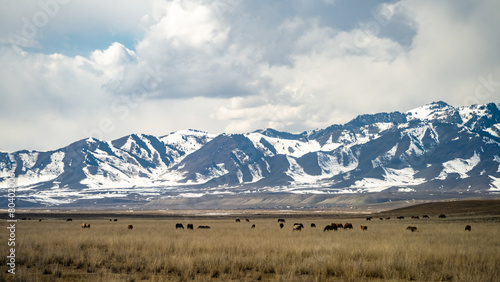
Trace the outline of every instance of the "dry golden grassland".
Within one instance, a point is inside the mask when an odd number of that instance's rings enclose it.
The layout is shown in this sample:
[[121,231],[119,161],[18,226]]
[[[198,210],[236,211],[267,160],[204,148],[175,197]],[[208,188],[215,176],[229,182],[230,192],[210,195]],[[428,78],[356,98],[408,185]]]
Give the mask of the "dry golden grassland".
[[[276,219],[253,219],[249,222],[236,223],[234,219],[218,220],[212,219],[200,220],[120,219],[117,223],[106,220],[91,220],[67,222],[62,220],[24,221],[17,222],[16,237],[16,275],[7,274],[6,257],[8,253],[7,232],[1,232],[0,236],[2,260],[0,280],[15,281],[151,281],[222,280],[325,281],[331,280],[350,281],[368,280],[467,281],[498,281],[500,274],[500,223],[492,221],[479,221],[472,218],[456,218],[440,220],[435,217],[425,220],[397,219],[367,221],[363,218],[351,219],[286,219],[285,227],[281,230]],[[355,229],[323,232],[323,227],[332,222],[342,223],[351,222]],[[175,230],[176,222],[195,224],[194,230]],[[302,231],[292,231],[292,224],[299,221],[306,226]],[[408,225],[418,226],[416,233],[405,230]],[[91,229],[81,229],[82,222],[91,223]],[[463,231],[466,224],[472,224],[472,232]],[[200,225],[210,225],[210,229],[196,229]],[[359,225],[368,225],[368,231],[362,231]],[[132,230],[126,229],[129,224],[134,225]],[[313,221],[318,228],[309,227]]]

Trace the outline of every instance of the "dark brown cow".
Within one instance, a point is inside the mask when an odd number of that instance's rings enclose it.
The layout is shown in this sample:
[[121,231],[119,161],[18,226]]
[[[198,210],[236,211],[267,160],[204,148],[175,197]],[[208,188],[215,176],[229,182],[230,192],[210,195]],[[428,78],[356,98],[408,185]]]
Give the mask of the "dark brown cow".
[[403,216],[398,216],[397,219],[405,219],[405,217]]
[[446,215],[444,214],[442,214],[438,216],[440,217],[438,218],[442,219],[446,218]]
[[465,231],[471,231],[471,225],[466,225],[465,227]]
[[413,216],[410,218],[415,219],[420,219],[419,216]]
[[384,219],[388,220],[392,217],[387,217]]
[[337,228],[344,228],[344,225],[340,223],[338,224],[332,223],[333,226],[335,224]]
[[428,215],[424,215],[421,217],[426,218],[428,219],[430,217]]
[[178,229],[184,229],[184,227],[182,223],[176,223],[176,224],[175,228]]
[[249,222],[251,221],[247,218],[246,217],[245,222]]
[[43,221],[41,220],[43,219],[39,219],[39,222]]
[[367,230],[367,226],[365,226],[361,225],[361,230],[366,231]]
[[353,225],[350,223],[345,223],[344,226],[344,230],[349,229],[353,229]]
[[133,225],[128,225],[127,229],[128,227],[128,230],[132,230],[133,229]]
[[236,222],[240,222],[242,221],[238,218],[234,221]]
[[255,229],[256,225],[255,227],[255,224],[252,224],[251,229]]
[[413,226],[409,226],[405,229],[412,231],[413,232],[417,230],[417,227]]
[[285,223],[286,222],[285,219],[280,219],[282,218],[278,219],[278,222],[282,222]]
[[383,220],[383,218],[381,217],[378,219]]
[[201,229],[210,229],[210,226],[199,226],[196,228]]
[[332,230],[337,231],[337,227],[336,224],[333,224],[325,226],[324,230],[322,231],[330,231]]
[[372,221],[370,220],[374,217],[367,217],[366,220],[368,221]]
[[281,224],[279,225],[281,229],[284,228],[284,224],[283,223],[279,223]]

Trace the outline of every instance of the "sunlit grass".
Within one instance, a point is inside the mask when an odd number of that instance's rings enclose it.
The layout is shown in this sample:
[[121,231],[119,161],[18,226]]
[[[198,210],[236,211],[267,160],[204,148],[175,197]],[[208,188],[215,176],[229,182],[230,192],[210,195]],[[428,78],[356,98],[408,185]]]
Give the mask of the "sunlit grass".
[[[500,274],[500,224],[493,222],[475,223],[471,232],[464,232],[464,226],[469,223],[466,217],[462,221],[456,219],[452,222],[434,219],[417,221],[397,220],[367,222],[363,219],[343,219],[341,223],[352,222],[355,229],[323,232],[323,226],[340,220],[316,219],[289,219],[282,230],[275,219],[259,219],[238,223],[233,220],[183,220],[184,226],[189,222],[195,224],[195,230],[175,230],[175,223],[180,220],[122,220],[118,222],[99,220],[85,220],[92,225],[90,229],[81,229],[81,222],[68,222],[52,220],[18,222],[16,254],[16,277],[8,276],[5,255],[2,262],[0,279],[16,279],[20,281],[79,280],[113,281],[138,280],[196,280],[205,281],[209,279],[236,280],[318,281],[333,280],[357,281],[361,279],[376,280],[459,281],[495,281]],[[293,222],[304,222],[305,229],[301,231],[292,231]],[[418,232],[411,232],[405,229],[410,224],[418,227]],[[197,225],[210,225],[211,229],[196,229]],[[7,244],[1,244],[2,254],[7,253]],[[368,231],[362,231],[359,225],[368,225]],[[315,222],[318,228],[309,228],[311,222]],[[127,224],[133,224],[133,230],[127,230]],[[6,235],[2,234],[1,240],[6,242]],[[251,230],[251,224],[255,224],[257,228]]]

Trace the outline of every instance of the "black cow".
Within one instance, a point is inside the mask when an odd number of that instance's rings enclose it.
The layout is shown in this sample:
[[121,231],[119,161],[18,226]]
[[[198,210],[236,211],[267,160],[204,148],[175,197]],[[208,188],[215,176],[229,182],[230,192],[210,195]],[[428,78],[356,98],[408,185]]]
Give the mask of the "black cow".
[[210,226],[199,226],[196,228],[201,229],[210,229]]
[[438,216],[440,217],[438,218],[442,219],[446,218],[446,215],[444,214],[442,214]]
[[194,228],[193,224],[189,223],[187,225],[187,229],[189,230],[193,230]]
[[73,219],[69,218],[65,220],[68,222],[71,222],[72,220]]
[[285,219],[278,219],[278,222],[282,222],[285,223],[286,222]]
[[332,230],[337,231],[337,226],[336,224],[333,224],[325,226],[324,230],[322,231],[330,231]]
[[316,225],[313,223],[311,223],[311,228],[316,228]]
[[372,221],[370,220],[374,217],[367,217],[366,220],[368,221]]
[[398,216],[397,219],[404,219],[406,217],[402,216]]
[[344,224],[344,229],[353,229],[353,225],[351,223],[348,223]]
[[281,224],[279,225],[281,229],[285,226],[284,225],[283,223],[279,223]]
[[177,229],[184,229],[184,227],[182,223],[177,223],[175,227]]
[[466,231],[471,231],[471,225],[466,225],[465,230]]
[[425,218],[429,218],[429,216],[428,215],[424,215],[421,217]]
[[242,221],[238,218],[234,220],[236,221],[234,222],[240,222]]

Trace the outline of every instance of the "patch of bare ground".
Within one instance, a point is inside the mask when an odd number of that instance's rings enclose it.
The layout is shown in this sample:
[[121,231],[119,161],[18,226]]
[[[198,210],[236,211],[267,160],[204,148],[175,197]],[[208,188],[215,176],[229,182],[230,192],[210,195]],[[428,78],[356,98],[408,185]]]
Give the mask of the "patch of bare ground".
[[444,214],[448,220],[459,217],[470,217],[476,219],[481,219],[500,222],[500,199],[493,199],[491,200],[469,200],[445,201],[425,203],[410,206],[391,210],[373,214],[375,217],[400,216],[417,216],[421,217],[425,215],[437,217]]

